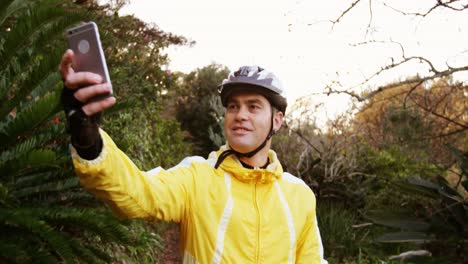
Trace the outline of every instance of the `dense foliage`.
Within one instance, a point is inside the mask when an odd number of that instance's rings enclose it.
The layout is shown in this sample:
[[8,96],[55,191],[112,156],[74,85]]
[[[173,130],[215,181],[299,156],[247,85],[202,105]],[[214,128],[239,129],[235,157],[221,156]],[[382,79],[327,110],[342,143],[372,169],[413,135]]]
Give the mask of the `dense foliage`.
[[[423,250],[427,256],[412,259],[424,263],[462,263],[466,254],[466,200],[468,195],[462,183],[466,183],[467,175],[461,168],[454,165],[455,160],[459,162],[466,154],[466,86],[442,79],[419,87],[407,85],[380,93],[359,108],[356,115],[343,115],[330,122],[326,129],[317,127],[313,119],[287,120],[287,129],[282,129],[280,134],[275,136],[274,146],[287,169],[304,179],[314,190],[319,200],[319,221],[323,226],[326,255],[332,256],[331,260],[340,263],[358,259],[365,261],[376,258],[383,260],[389,255],[397,255],[405,251]],[[295,107],[302,114],[290,113],[290,116],[303,116],[311,109],[305,101],[301,107]],[[353,246],[340,234],[348,234],[355,238]],[[401,228],[398,232],[391,234],[392,230],[384,226]],[[291,154],[290,148],[297,150]]]
[[206,157],[209,153],[225,143],[223,133],[223,118],[224,110],[219,99],[217,91],[217,87],[228,74],[229,70],[224,66],[212,64],[186,74],[179,73],[180,77],[177,89],[174,92],[176,96],[175,109],[177,119],[184,130],[188,131],[189,135],[187,137],[188,141],[194,145],[194,154],[200,155]]
[[[229,72],[223,65],[209,65],[189,73],[172,72],[167,66],[169,58],[162,51],[169,46],[190,44],[185,38],[164,32],[155,25],[145,23],[132,16],[119,16],[119,9],[126,1],[112,1],[106,5],[98,5],[97,1],[7,0],[0,3],[0,232],[0,262],[106,262],[129,259],[136,262],[156,262],[161,248],[161,233],[167,226],[139,221],[120,222],[99,202],[81,189],[73,172],[67,148],[68,141],[59,102],[62,83],[56,71],[58,62],[66,46],[63,40],[63,30],[82,21],[95,20],[99,26],[103,44],[118,105],[104,115],[103,127],[140,168],[147,169],[157,166],[170,167],[189,154],[206,155],[223,143],[223,108],[220,104],[216,87]],[[426,256],[411,259],[415,263],[462,263],[467,255],[467,165],[466,85],[441,78],[430,82],[401,84],[371,97],[357,108],[354,115],[344,115],[330,121],[327,127],[319,127],[314,120],[314,108],[305,100],[291,107],[285,125],[273,138],[273,146],[287,171],[303,179],[315,192],[318,202],[318,220],[324,243],[326,256],[330,263],[397,263],[401,257],[389,256],[421,249]]]
[[0,239],[0,262],[55,262],[64,261],[71,262],[77,260],[92,262],[111,260],[109,254],[95,243],[86,243],[87,239],[94,236],[99,237],[104,241],[126,244],[131,243],[126,228],[107,211],[90,207],[96,202],[87,194],[82,192],[74,175],[64,142],[65,129],[61,119],[59,101],[62,85],[60,77],[56,71],[64,46],[63,31],[82,19],[83,13],[68,10],[58,1],[2,1],[0,8],[0,59],[2,66],[0,72],[0,98],[1,102],[0,137],[0,169],[2,176],[0,180],[1,193],[0,202],[0,227],[2,235]]
[[[100,19],[109,23],[99,23],[105,45],[116,94],[129,99],[115,110],[125,107],[133,101],[134,110],[127,111],[126,116],[108,115],[106,122],[115,123],[112,128],[128,127],[128,116],[140,112],[139,118],[131,117],[132,121],[142,121],[137,125],[141,132],[150,131],[140,137],[136,135],[126,140],[128,130],[118,130],[121,142],[136,141],[149,144],[158,141],[143,151],[129,148],[129,154],[134,156],[139,164],[153,164],[154,160],[161,163],[174,164],[178,154],[183,154],[188,147],[183,143],[178,124],[174,120],[160,118],[158,104],[144,104],[151,99],[155,99],[171,82],[162,68],[168,59],[159,53],[162,48],[172,44],[184,44],[184,39],[163,32],[132,17],[121,18],[110,12],[111,6],[99,6],[88,0],[85,5],[53,0],[33,1],[10,0],[1,2],[0,9],[0,129],[0,212],[0,262],[19,263],[40,262],[110,262],[113,258],[155,262],[161,238],[152,231],[159,229],[136,221],[121,222],[89,194],[82,190],[74,173],[68,153],[68,141],[59,102],[62,84],[57,67],[66,46],[63,31],[83,21]],[[151,69],[147,74],[139,75],[142,69]],[[159,40],[148,41],[147,35]],[[122,63],[132,58],[131,64]],[[141,113],[153,118],[142,118]],[[153,50],[151,57],[145,52]],[[133,31],[134,43],[130,42]],[[179,150],[174,148],[179,141]]]

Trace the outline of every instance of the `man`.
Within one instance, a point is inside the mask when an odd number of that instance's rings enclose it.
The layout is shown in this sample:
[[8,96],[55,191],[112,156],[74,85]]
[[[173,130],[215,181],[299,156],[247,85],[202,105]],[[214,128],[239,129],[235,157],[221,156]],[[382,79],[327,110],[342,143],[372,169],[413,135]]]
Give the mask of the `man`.
[[324,263],[322,245],[315,214],[315,198],[310,188],[301,180],[283,171],[275,152],[270,149],[272,135],[281,127],[287,103],[280,83],[272,73],[258,67],[243,67],[231,74],[219,87],[220,98],[226,108],[224,126],[227,144],[209,155],[208,159],[197,157],[186,158],[177,166],[168,170],[157,168],[149,172],[140,171],[127,156],[118,149],[108,135],[98,127],[95,117],[115,103],[115,97],[109,97],[99,101],[89,100],[96,96],[109,93],[111,86],[102,82],[98,75],[87,72],[74,72],[71,66],[74,54],[67,50],[59,67],[66,86],[62,99],[70,128],[72,145],[71,150],[76,172],[85,188],[110,205],[114,212],[121,217],[180,222],[181,232],[181,247],[185,263]]

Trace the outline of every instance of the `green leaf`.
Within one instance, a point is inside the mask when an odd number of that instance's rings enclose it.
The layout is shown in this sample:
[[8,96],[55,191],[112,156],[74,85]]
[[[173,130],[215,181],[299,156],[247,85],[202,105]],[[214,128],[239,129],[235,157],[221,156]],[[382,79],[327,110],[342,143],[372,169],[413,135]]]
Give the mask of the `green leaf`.
[[44,152],[47,153],[45,157],[40,157],[33,153],[29,159],[28,154],[35,149],[39,148],[57,136],[57,132],[61,130],[60,129],[56,131],[56,128],[51,128],[51,129],[43,131],[30,137],[24,141],[10,148],[5,150],[0,153],[0,171],[2,171],[4,167],[9,167],[10,169],[19,167],[15,164],[12,161],[21,159],[20,163],[27,162],[40,162],[40,158],[43,161],[47,160],[51,157],[49,152]]
[[431,241],[433,238],[426,234],[421,232],[398,232],[394,233],[387,233],[377,238],[376,241],[382,243],[425,243]]
[[63,173],[61,169],[59,168],[52,169],[48,168],[44,171],[33,171],[29,173],[18,175],[17,178],[14,183],[15,184],[15,188],[21,188],[30,186],[34,186],[40,184],[63,178]]
[[366,213],[364,217],[368,219],[377,224],[381,225],[409,230],[416,231],[427,231],[430,227],[429,223],[416,218],[410,215],[400,213],[396,213],[377,211]]
[[[12,29],[9,33],[2,50],[0,50],[0,73],[8,74],[13,73],[13,74],[20,73],[21,65],[28,66],[22,63],[25,57],[29,60],[29,54],[38,54],[33,50],[47,46],[46,40],[50,41],[57,38],[50,37],[57,31],[56,24],[62,20],[67,20],[73,15],[61,8],[56,8],[57,0],[53,1],[38,1],[29,7],[35,11],[23,12],[23,19],[19,19]],[[63,31],[63,26],[60,26],[61,34]],[[33,43],[36,45],[31,45]]]
[[30,210],[26,208],[20,209],[0,209],[0,222],[6,225],[10,225],[14,224],[18,227],[37,235],[45,242],[58,254],[65,260],[68,262],[72,262],[75,257],[68,241],[57,231],[52,227],[43,221],[37,218],[37,215],[34,214],[34,210]]
[[28,2],[24,0],[2,0],[0,3],[0,25],[2,25],[6,19],[14,13],[23,8],[27,6]]
[[78,178],[74,177],[75,178],[71,178],[43,184],[30,187],[26,187],[15,190],[12,193],[13,196],[19,198],[23,198],[28,196],[35,195],[43,193],[58,192],[62,192],[79,186],[79,182]]
[[427,189],[437,190],[439,187],[438,185],[431,182],[427,180],[421,178],[417,176],[411,176],[407,178],[408,182],[409,183],[413,185],[423,187]]
[[28,108],[20,112],[18,112],[16,118],[5,122],[0,122],[0,145],[4,145],[4,146],[16,141],[18,136],[19,135],[35,128],[48,118],[53,114],[58,111],[60,92],[54,92],[47,95],[38,100],[35,104]]
[[394,185],[401,191],[405,192],[412,195],[419,195],[425,197],[432,198],[430,199],[435,199],[439,198],[438,187],[438,186],[428,181],[419,178],[413,177],[411,179],[399,181],[392,183]]
[[[43,57],[34,67],[32,71],[21,81],[15,84],[18,88],[14,92],[14,97],[10,98],[0,109],[0,117],[3,117],[9,113],[15,108],[20,111],[36,101],[39,97],[39,95],[43,95],[45,91],[52,91],[57,90],[57,84],[62,82],[59,76],[55,71],[57,67],[57,61],[60,56],[58,51],[56,51],[49,57]],[[19,103],[26,98],[27,95],[31,93],[31,91],[36,91],[34,95],[28,101],[27,105],[19,107]]]
[[126,243],[130,242],[129,236],[127,235],[127,231],[113,215],[100,212],[88,209],[64,208],[42,208],[36,212],[41,215],[41,219],[43,219],[49,223],[54,224],[61,224],[59,225],[74,227],[79,226],[86,227],[87,231],[97,234],[102,238],[111,241],[118,241]]

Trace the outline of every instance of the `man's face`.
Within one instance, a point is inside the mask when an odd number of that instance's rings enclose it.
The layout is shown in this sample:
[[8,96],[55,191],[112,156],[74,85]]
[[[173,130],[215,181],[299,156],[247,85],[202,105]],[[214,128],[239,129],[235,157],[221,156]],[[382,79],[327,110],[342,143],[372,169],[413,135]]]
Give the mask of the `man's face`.
[[[268,100],[264,96],[254,93],[240,92],[238,93],[233,93],[228,100],[225,114],[224,127],[226,138],[230,146],[235,150],[242,153],[246,153],[252,151],[262,143],[266,138],[270,130],[272,119],[272,108]],[[275,111],[274,116],[274,129],[277,130],[281,125],[283,115],[281,112]]]

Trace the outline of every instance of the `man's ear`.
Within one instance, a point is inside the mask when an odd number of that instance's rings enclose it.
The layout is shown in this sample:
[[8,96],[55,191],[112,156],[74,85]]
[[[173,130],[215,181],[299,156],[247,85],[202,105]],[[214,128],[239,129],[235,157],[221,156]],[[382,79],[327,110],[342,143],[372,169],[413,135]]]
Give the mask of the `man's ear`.
[[273,130],[276,132],[281,128],[284,116],[282,112],[280,111],[275,111],[273,119]]

